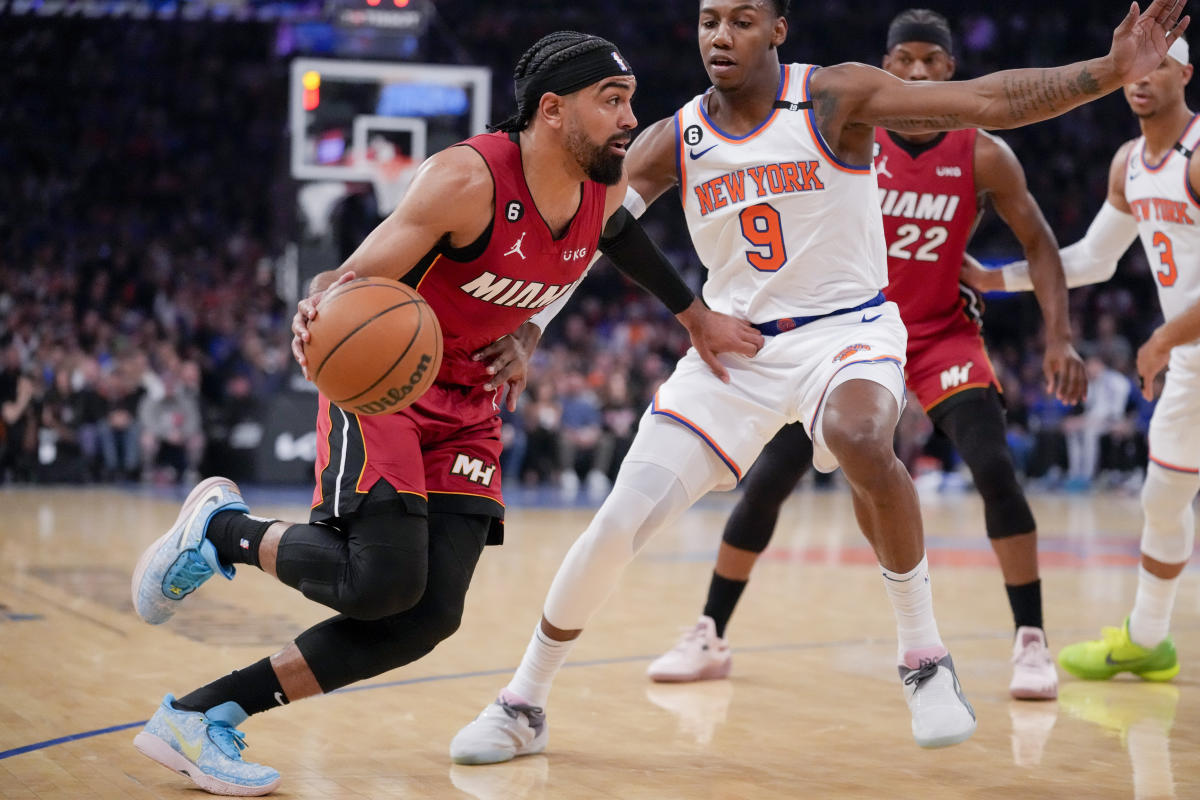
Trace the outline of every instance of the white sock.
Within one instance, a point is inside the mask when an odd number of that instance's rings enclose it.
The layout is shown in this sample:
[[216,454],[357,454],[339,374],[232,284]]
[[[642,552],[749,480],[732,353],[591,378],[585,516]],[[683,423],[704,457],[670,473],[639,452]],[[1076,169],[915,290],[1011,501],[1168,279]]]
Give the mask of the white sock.
[[562,642],[551,639],[543,632],[540,620],[520,664],[506,688],[534,706],[545,707],[553,680],[573,646],[574,640]]
[[[944,648],[937,627],[932,608],[932,596],[929,580],[927,559],[925,555],[911,571],[904,573],[893,572],[880,565],[889,599],[892,605],[897,624],[898,638],[898,661],[905,664],[905,653],[917,650]],[[918,664],[909,664],[914,668]]]
[[1136,643],[1144,647],[1153,648],[1168,636],[1171,615],[1180,578],[1164,579],[1151,574],[1144,566],[1140,566],[1137,592],[1129,623],[1130,638]]

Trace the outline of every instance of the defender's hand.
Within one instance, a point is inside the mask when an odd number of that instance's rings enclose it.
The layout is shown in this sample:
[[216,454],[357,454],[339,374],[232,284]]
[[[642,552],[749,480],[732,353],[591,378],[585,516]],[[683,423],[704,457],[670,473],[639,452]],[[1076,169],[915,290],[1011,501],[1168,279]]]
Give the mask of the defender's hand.
[[[1152,72],[1163,61],[1169,48],[1188,27],[1190,16],[1181,16],[1187,0],[1153,0],[1141,14],[1137,2],[1132,3],[1129,12],[1115,30],[1109,55],[1114,69],[1123,84],[1135,82]],[[1078,86],[1082,91],[1087,89],[1083,86]]]
[[751,357],[759,352],[765,341],[763,335],[749,323],[708,309],[698,297],[690,307],[676,316],[688,330],[693,347],[717,377],[727,384],[730,380],[728,373],[716,356],[721,353],[729,352]]
[[1157,377],[1168,365],[1171,348],[1163,344],[1157,332],[1144,344],[1140,347],[1137,353],[1136,364],[1142,396],[1147,400],[1154,400],[1155,381]]
[[487,362],[487,373],[493,376],[484,386],[485,390],[501,389],[500,399],[505,399],[509,410],[515,412],[518,400],[525,388],[528,374],[529,360],[541,336],[541,331],[536,324],[526,322],[513,334],[503,336],[491,344],[472,354],[472,360]]
[[991,270],[986,268],[976,259],[968,254],[964,253],[959,280],[979,292],[1001,291],[1005,290],[1004,280],[1002,270]]

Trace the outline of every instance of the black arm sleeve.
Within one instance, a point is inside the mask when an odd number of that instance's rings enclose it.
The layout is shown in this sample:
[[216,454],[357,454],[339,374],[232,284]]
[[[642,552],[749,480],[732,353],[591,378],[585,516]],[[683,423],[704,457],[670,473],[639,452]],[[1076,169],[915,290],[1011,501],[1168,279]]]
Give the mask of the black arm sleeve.
[[670,262],[626,208],[620,207],[610,218],[599,240],[599,250],[610,258],[620,271],[661,300],[672,314],[677,314],[687,309],[696,298]]

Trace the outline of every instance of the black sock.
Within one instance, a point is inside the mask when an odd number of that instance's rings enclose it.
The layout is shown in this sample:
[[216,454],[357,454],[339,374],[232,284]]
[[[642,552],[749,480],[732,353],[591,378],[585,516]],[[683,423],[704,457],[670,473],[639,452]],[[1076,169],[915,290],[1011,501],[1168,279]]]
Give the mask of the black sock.
[[1043,628],[1043,613],[1040,586],[1040,579],[1021,585],[1005,585],[1016,626],[1020,627],[1025,626]]
[[747,582],[734,580],[723,577],[714,572],[712,578],[707,600],[703,613],[714,620],[717,636],[723,639],[725,629]]
[[268,529],[277,520],[263,520],[235,510],[227,510],[216,513],[210,521],[205,535],[213,544],[222,562],[229,564],[243,563],[259,567],[258,550],[262,538]]
[[174,701],[174,707],[179,710],[204,712],[229,700],[238,703],[247,714],[255,714],[288,702],[268,657],[241,670],[237,670]]

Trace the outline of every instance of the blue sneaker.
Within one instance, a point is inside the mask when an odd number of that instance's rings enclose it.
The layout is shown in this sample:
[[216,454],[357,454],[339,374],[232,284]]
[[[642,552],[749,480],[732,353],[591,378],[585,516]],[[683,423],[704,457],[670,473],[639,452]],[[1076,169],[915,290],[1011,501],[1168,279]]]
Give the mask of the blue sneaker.
[[132,601],[137,614],[149,624],[162,624],[173,615],[180,602],[216,572],[231,580],[235,571],[233,567],[224,565],[220,562],[213,544],[205,538],[205,531],[212,516],[219,511],[228,510],[248,511],[236,485],[227,478],[213,477],[199,483],[188,495],[174,525],[161,537],[144,551],[135,568],[131,584]]
[[221,795],[254,796],[267,794],[277,788],[281,780],[279,772],[269,767],[244,761],[241,752],[246,746],[243,733],[234,727],[249,717],[236,702],[226,702],[203,713],[177,710],[172,707],[173,695],[167,694],[146,727],[133,740],[134,746],[142,753],[153,760],[188,777],[201,788],[208,792]]

